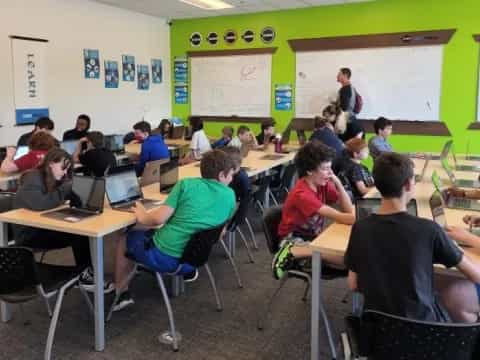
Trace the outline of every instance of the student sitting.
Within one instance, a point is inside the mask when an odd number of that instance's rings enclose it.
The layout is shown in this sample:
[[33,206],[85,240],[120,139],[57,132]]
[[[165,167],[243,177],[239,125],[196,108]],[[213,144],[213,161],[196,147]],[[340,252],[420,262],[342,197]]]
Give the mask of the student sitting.
[[91,122],[89,116],[84,114],[80,114],[82,115],[79,115],[76,121],[76,125],[74,129],[68,130],[64,132],[63,137],[63,141],[79,140],[85,137],[90,127]]
[[388,142],[388,138],[392,132],[392,121],[389,120],[383,117],[379,117],[374,123],[374,128],[376,135],[370,139],[368,145],[371,155],[374,160],[381,154],[384,152],[392,152],[393,150],[392,145]]
[[257,135],[256,139],[258,145],[267,145],[272,142],[275,138],[275,122],[272,120],[267,120],[261,123],[261,133]]
[[[349,270],[348,283],[351,290],[360,291],[365,297],[364,308],[380,311],[399,316],[428,321],[444,321],[448,319],[435,294],[434,285],[434,264],[442,264],[448,268],[455,267],[472,281],[480,282],[480,266],[474,265],[448,237],[440,227],[432,221],[410,215],[406,211],[407,203],[414,197],[415,191],[414,164],[408,157],[394,153],[383,153],[375,162],[373,173],[376,185],[382,197],[381,205],[377,213],[358,221],[353,225],[345,258],[345,264]],[[460,297],[464,294],[451,294],[456,297]],[[445,298],[449,302],[454,300]]]
[[233,127],[229,126],[225,126],[222,130],[222,138],[221,138],[212,144],[212,149],[218,148],[222,148],[228,145],[232,139],[234,131]]
[[[133,268],[133,264],[125,255],[126,251],[137,261],[156,271],[163,273],[176,271],[185,247],[192,235],[200,231],[216,227],[226,222],[232,215],[235,205],[235,198],[234,193],[228,186],[232,179],[234,166],[229,156],[221,150],[213,150],[203,155],[200,165],[201,178],[185,178],[176,184],[163,205],[148,212],[138,202],[133,209],[139,225],[157,228],[147,231],[131,230],[118,241],[116,256],[115,283],[116,291],[122,293],[118,301],[114,306],[114,311],[118,311],[134,303],[126,287],[126,278]],[[190,280],[194,280],[198,274],[196,269],[188,264],[184,264],[179,275],[186,275]]]
[[[355,220],[354,208],[349,197],[338,178],[332,173],[331,164],[335,154],[333,149],[319,142],[314,141],[308,143],[298,151],[294,160],[300,178],[288,195],[282,211],[282,218],[278,230],[278,234],[283,239],[280,250],[276,254],[272,263],[272,270],[275,278],[279,279],[283,277],[288,269],[296,262],[292,260],[311,257],[312,249],[306,242],[314,239],[324,228],[326,218],[342,224],[352,224]],[[343,257],[325,255],[321,258],[330,265],[343,266]],[[338,203],[340,210],[336,210],[332,205]]]
[[[76,163],[80,163],[84,168],[84,175],[99,177],[105,176],[108,171],[116,166],[116,159],[113,153],[109,150],[105,148],[104,141],[104,135],[100,132],[95,131],[87,133],[87,135],[78,142],[77,147],[73,155],[73,161]],[[86,144],[86,149],[83,151],[83,144]]]
[[18,139],[17,143],[17,147],[24,146],[28,146],[28,145],[33,134],[39,132],[46,132],[50,134],[54,129],[54,123],[50,118],[46,117],[41,117],[35,122],[34,129],[34,130],[28,133],[24,134]]
[[6,173],[22,172],[37,167],[42,161],[48,151],[56,146],[56,140],[49,133],[42,131],[37,131],[31,138],[29,144],[29,152],[25,155],[15,160],[14,160],[16,149],[12,147],[7,148],[7,154],[1,165],[0,170]]
[[336,153],[336,158],[340,157],[343,151],[344,147],[343,143],[334,132],[334,127],[333,123],[324,118],[316,117],[314,125],[314,131],[310,137],[310,141],[315,140],[319,141],[328,146],[334,149]]
[[190,118],[190,125],[192,129],[192,137],[190,145],[191,153],[191,157],[196,160],[200,160],[203,154],[211,150],[210,142],[203,129],[203,120],[200,118]]
[[370,188],[374,186],[374,182],[370,172],[366,166],[360,163],[367,158],[369,153],[367,143],[362,139],[356,138],[352,138],[345,143],[345,149],[342,155],[342,157],[335,166],[335,171],[339,174],[341,173],[348,182],[349,187],[352,191],[354,198],[360,198],[367,194]]
[[133,126],[134,131],[136,139],[139,139],[142,143],[139,161],[136,167],[137,176],[142,176],[146,163],[152,161],[169,158],[170,157],[168,147],[164,142],[162,136],[158,135],[151,134],[151,127],[149,123],[144,121],[140,121]]
[[171,138],[171,136],[173,128],[171,122],[167,119],[162,119],[158,127],[159,133],[163,138],[163,139],[167,139]]
[[229,146],[233,146],[241,149],[242,151],[245,150],[255,149],[259,147],[257,141],[255,137],[247,126],[242,125],[237,128],[237,136],[233,138],[229,144]]
[[[52,209],[64,204],[71,194],[71,168],[72,163],[70,155],[63,150],[55,147],[48,152],[39,168],[27,172],[20,177],[19,186],[14,201],[14,209],[23,208],[38,211],[42,211]],[[15,242],[19,245],[34,248],[38,248],[51,250],[72,247],[76,265],[86,269],[81,276],[80,283],[89,291],[94,291],[93,271],[91,265],[89,242],[87,237],[72,234],[20,225],[13,225]],[[110,292],[114,289],[112,283],[105,283],[105,293]]]

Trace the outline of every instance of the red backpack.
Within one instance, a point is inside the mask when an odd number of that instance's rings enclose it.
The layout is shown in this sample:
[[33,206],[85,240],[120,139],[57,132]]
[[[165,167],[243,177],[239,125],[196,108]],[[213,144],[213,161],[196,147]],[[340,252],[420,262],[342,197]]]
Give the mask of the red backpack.
[[353,109],[353,111],[355,114],[359,114],[361,112],[363,105],[363,99],[362,97],[355,88],[355,105]]

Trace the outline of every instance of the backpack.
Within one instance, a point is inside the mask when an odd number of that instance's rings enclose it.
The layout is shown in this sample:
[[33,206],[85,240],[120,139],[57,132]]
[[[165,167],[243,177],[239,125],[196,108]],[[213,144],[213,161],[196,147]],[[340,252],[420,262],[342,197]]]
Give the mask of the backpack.
[[356,89],[355,90],[355,105],[353,109],[353,111],[355,114],[359,114],[361,112],[363,105],[363,99],[361,95],[360,95]]

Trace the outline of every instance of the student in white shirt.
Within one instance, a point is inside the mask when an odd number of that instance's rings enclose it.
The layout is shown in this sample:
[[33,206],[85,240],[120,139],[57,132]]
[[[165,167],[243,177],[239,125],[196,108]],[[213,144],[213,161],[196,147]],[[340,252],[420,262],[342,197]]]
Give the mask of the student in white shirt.
[[193,133],[190,145],[190,152],[182,161],[183,164],[186,164],[201,159],[203,154],[211,150],[210,142],[203,129],[203,120],[200,118],[196,118],[192,117],[190,120],[190,124]]

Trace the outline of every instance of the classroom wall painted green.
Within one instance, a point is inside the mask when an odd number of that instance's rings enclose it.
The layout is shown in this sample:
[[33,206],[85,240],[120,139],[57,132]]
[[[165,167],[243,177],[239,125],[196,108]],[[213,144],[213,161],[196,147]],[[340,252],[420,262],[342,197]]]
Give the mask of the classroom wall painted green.
[[[273,84],[284,83],[295,84],[295,54],[290,48],[286,40],[292,39],[393,32],[413,31],[454,28],[457,30],[450,42],[445,46],[442,79],[440,119],[445,122],[453,136],[457,152],[465,152],[469,142],[469,151],[480,153],[479,130],[475,131],[467,130],[467,126],[476,119],[479,50],[480,46],[473,40],[472,35],[480,33],[480,22],[477,17],[480,12],[480,0],[377,0],[370,2],[240,15],[174,21],[171,27],[171,61],[178,56],[184,56],[188,50],[199,50],[232,49],[274,46],[279,48],[273,57],[272,70],[272,107],[271,114],[277,123],[277,129],[282,130],[294,115],[294,111],[275,111],[273,103]],[[216,46],[210,45],[204,40],[200,46],[195,48],[190,45],[189,38],[193,32],[200,32],[204,39],[209,32],[216,31],[221,37],[226,29],[235,29],[239,35],[246,29],[254,29],[256,36],[254,42],[247,44],[240,38],[234,45],[226,45],[222,38]],[[395,149],[402,151],[439,151],[446,137],[395,135],[391,140]],[[277,36],[272,44],[264,45],[259,38],[259,32],[268,25],[275,28]],[[176,105],[172,94],[172,115],[187,119],[190,114],[190,105]],[[205,127],[210,136],[219,136],[223,124],[209,123]],[[344,64],[355,69],[355,58],[350,64]],[[251,126],[256,132],[260,126]]]

